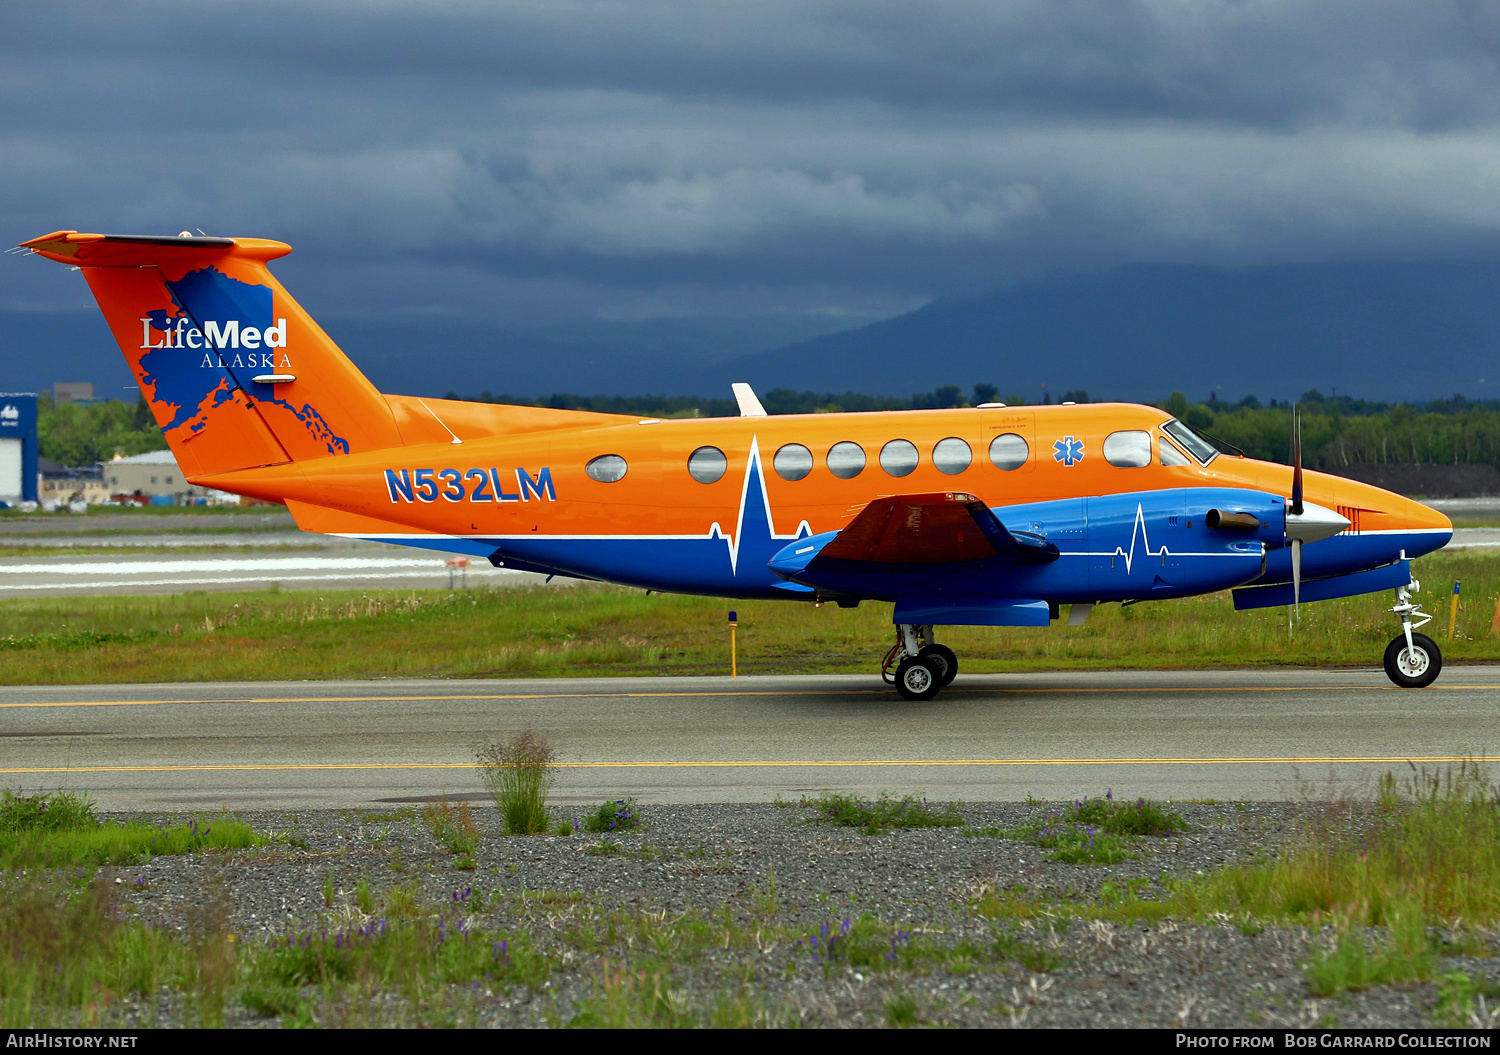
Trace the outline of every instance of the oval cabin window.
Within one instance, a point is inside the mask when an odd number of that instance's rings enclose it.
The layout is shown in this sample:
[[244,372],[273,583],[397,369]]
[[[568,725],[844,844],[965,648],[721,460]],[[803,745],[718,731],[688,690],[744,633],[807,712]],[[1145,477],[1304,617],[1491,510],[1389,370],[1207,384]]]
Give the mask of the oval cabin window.
[[914,444],[904,439],[895,439],[884,445],[879,453],[879,462],[883,470],[893,477],[905,477],[914,471],[919,461],[919,452]]
[[1013,471],[1025,464],[1029,456],[1029,446],[1024,438],[1015,433],[1006,433],[995,437],[991,442],[989,448],[989,458],[995,467],[1004,471]]
[[721,479],[727,470],[727,458],[723,451],[713,446],[704,446],[693,451],[688,458],[688,470],[693,479],[704,484],[712,484]]
[[836,477],[842,479],[851,479],[859,475],[864,469],[866,462],[865,452],[859,445],[848,441],[841,441],[829,449],[827,456],[827,465],[830,472]]
[[954,437],[950,437],[938,441],[933,450],[933,463],[942,472],[949,475],[961,473],[969,467],[972,461],[972,450],[964,440]]
[[803,445],[794,443],[785,445],[777,450],[773,458],[773,467],[780,477],[789,481],[798,481],[804,479],[813,469],[813,457],[810,450]]
[[1147,432],[1132,430],[1111,433],[1105,440],[1103,446],[1103,456],[1108,463],[1117,467],[1145,467],[1151,463],[1152,453],[1151,439]]
[[617,482],[625,476],[627,471],[627,464],[624,458],[613,454],[596,457],[587,463],[585,471],[590,478],[598,482],[605,483]]

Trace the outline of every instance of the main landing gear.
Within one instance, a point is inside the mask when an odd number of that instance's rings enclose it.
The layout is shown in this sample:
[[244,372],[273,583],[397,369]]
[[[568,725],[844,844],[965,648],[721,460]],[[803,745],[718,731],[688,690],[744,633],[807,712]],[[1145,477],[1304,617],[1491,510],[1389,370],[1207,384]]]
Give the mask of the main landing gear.
[[951,683],[958,671],[957,657],[952,650],[935,642],[932,625],[897,624],[896,641],[883,660],[881,670],[884,681],[895,684],[899,696],[910,701],[924,701],[933,698],[939,690]]
[[1398,587],[1396,591],[1396,603],[1389,611],[1400,616],[1402,633],[1390,642],[1384,653],[1384,668],[1391,681],[1401,688],[1421,688],[1430,685],[1439,675],[1442,665],[1442,657],[1438,646],[1428,637],[1413,631],[1431,621],[1433,617],[1421,611],[1419,604],[1412,601],[1411,592],[1421,589],[1419,582],[1414,579],[1405,587]]

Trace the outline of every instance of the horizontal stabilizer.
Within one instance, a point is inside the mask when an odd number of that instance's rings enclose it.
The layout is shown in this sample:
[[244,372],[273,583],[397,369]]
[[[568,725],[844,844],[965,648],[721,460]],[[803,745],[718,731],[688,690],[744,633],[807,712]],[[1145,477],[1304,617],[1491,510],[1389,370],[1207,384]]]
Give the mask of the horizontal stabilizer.
[[[236,248],[238,242],[231,238],[179,236],[89,234],[68,230],[59,231],[23,242],[21,246],[57,261],[83,267],[126,267],[155,266],[174,257],[194,259],[221,254]],[[284,243],[246,239],[241,241],[255,243],[257,247],[270,247],[271,251],[262,254],[263,259],[284,255],[291,250]]]
[[[1341,576],[1302,582],[1300,588],[1300,602],[1326,600],[1396,589],[1407,585],[1411,580],[1409,561],[1402,560],[1376,569]],[[1294,601],[1294,591],[1291,583],[1239,588],[1233,591],[1235,610],[1244,610],[1292,605]]]

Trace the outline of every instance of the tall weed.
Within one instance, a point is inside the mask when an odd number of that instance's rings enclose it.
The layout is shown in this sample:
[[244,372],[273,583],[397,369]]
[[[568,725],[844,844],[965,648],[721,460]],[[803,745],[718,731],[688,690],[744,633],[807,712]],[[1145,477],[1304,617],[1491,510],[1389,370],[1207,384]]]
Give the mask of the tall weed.
[[449,853],[458,856],[471,856],[477,850],[479,833],[467,802],[449,803],[445,797],[424,805],[421,814],[423,822]]
[[506,831],[513,835],[531,835],[547,831],[550,824],[545,798],[553,780],[552,767],[556,753],[546,738],[532,730],[526,730],[503,740],[476,746],[477,768],[499,811]]

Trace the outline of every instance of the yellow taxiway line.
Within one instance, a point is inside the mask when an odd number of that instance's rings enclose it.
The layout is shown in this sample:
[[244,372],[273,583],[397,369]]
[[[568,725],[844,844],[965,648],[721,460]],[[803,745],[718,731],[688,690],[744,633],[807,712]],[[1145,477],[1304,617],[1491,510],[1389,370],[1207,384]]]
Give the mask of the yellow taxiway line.
[[[0,702],[0,709],[35,708],[112,707],[223,704],[275,704],[467,701],[512,701],[566,699],[629,698],[791,697],[836,696],[889,696],[891,689],[843,689],[835,690],[733,690],[650,692],[611,692],[396,695],[294,697],[248,697],[242,698]],[[1278,693],[1406,691],[1393,685],[1245,686],[1175,687],[975,687],[951,691],[967,694],[1068,694],[1081,695],[1217,693]],[[1471,691],[1500,692],[1500,685],[1431,685],[1423,691]]]
[[[1304,756],[1268,757],[950,759],[760,760],[652,761],[606,761],[554,763],[560,769],[624,768],[645,769],[875,767],[979,767],[1151,765],[1234,765],[1455,763],[1476,761],[1472,756],[1448,755],[1440,756]],[[137,765],[0,768],[0,774],[121,773],[261,771],[420,770],[474,769],[473,762],[372,763],[273,763],[263,764]]]

